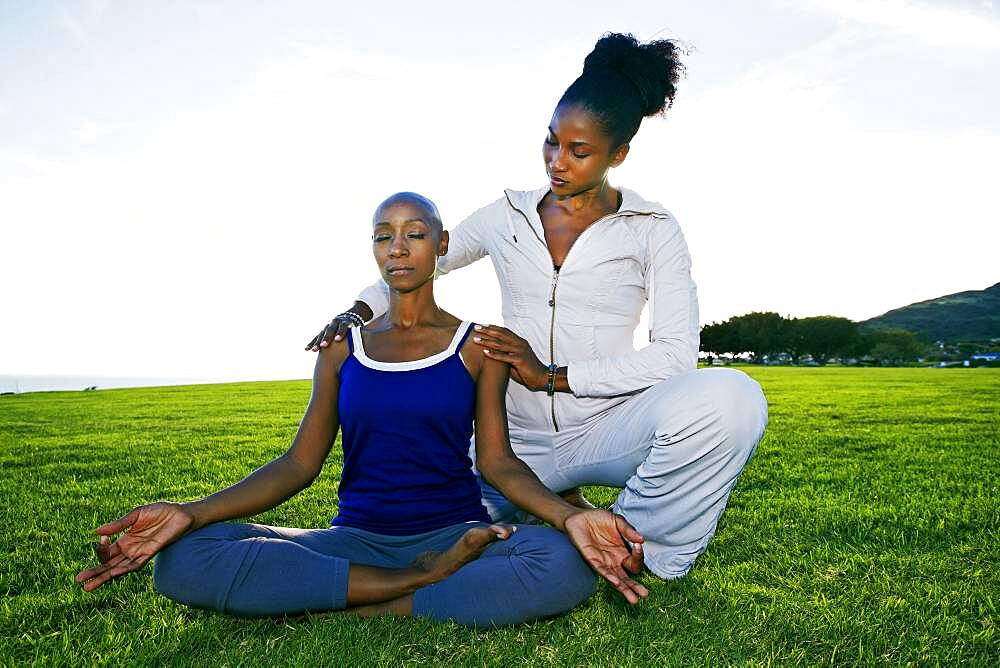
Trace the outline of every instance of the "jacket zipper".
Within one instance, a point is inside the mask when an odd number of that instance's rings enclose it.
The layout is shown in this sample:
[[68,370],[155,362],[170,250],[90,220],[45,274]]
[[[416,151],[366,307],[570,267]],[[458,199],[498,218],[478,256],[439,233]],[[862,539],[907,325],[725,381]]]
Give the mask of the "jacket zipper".
[[[556,291],[559,275],[559,268],[554,267],[549,305],[551,309],[550,334],[549,340],[550,364],[555,364],[554,337],[555,312],[556,302]],[[551,404],[551,414],[554,431],[559,433],[559,429],[556,417],[555,408],[555,392],[550,396]]]
[[[553,267],[553,276],[549,304],[551,311],[549,344],[550,364],[555,364],[554,339],[555,311],[556,301],[555,296],[560,269]],[[630,210],[621,210],[602,217],[587,227],[568,249],[567,254],[563,261],[563,267],[574,247],[578,245],[579,239],[598,223],[613,217],[623,215],[659,215],[655,212],[641,212]],[[543,246],[548,249],[547,245],[543,237],[539,235],[537,231],[531,223],[527,214],[513,203],[509,195],[505,189],[505,196],[510,207],[522,215],[526,223]],[[553,427],[555,432],[559,431],[555,410],[555,393],[552,394],[550,404]]]
[[[605,216],[593,223],[584,230],[571,245],[563,259],[562,265],[558,268],[553,265],[553,275],[550,300],[548,302],[551,309],[550,332],[549,342],[550,364],[556,364],[555,355],[554,328],[555,324],[556,302],[556,291],[561,268],[564,267],[573,250],[578,244],[583,236],[598,223],[607,218],[612,217],[618,213]],[[559,432],[555,409],[555,404],[556,394],[554,391],[551,398],[551,415],[554,431]]]

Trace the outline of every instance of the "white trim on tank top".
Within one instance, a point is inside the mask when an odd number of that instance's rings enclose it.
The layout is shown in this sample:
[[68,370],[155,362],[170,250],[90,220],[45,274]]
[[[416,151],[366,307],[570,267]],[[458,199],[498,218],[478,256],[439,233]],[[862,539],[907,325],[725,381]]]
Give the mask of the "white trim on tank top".
[[362,365],[376,370],[387,371],[406,371],[420,369],[432,366],[443,361],[455,353],[458,345],[465,333],[471,325],[471,321],[462,321],[458,327],[454,336],[446,349],[431,356],[415,360],[396,362],[388,362],[371,359],[367,355],[364,349],[360,328],[354,327],[350,328],[354,350],[353,354]]

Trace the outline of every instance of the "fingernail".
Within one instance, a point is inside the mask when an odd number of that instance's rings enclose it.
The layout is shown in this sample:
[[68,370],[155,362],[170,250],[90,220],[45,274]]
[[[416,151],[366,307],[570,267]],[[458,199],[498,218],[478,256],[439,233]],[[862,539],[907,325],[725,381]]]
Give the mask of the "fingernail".
[[488,355],[492,353],[491,352],[490,350],[485,350],[484,348],[484,353]]
[[334,338],[335,341],[339,341],[341,338],[341,336],[340,335],[336,335]]
[[475,326],[474,324],[474,329],[477,330],[481,330],[482,328],[482,326],[477,324]]
[[328,345],[326,341],[325,341],[320,344],[320,347],[324,347],[324,349]]
[[473,339],[474,342],[480,342],[482,338],[474,336]]

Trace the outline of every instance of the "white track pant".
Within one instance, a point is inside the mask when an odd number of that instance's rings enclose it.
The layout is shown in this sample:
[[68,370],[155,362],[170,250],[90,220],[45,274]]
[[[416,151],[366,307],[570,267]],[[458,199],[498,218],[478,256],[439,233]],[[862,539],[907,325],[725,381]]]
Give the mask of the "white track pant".
[[[624,487],[614,505],[614,511],[623,515],[644,537],[645,564],[654,574],[667,579],[684,576],[711,540],[730,493],[761,437],[767,424],[767,404],[759,384],[741,371],[721,368],[695,370],[658,383],[624,402],[567,440],[558,433],[511,434],[512,447],[548,488],[559,491],[587,484]],[[484,502],[494,521],[518,520],[517,509],[493,488],[483,483]]]

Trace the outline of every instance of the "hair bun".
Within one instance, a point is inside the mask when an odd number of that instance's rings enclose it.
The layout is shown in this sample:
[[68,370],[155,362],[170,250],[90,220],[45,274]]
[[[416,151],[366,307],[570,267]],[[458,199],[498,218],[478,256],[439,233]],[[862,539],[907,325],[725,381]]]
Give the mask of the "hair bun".
[[640,97],[643,117],[658,114],[671,106],[676,90],[675,86],[684,70],[679,58],[681,49],[671,40],[659,40],[642,44],[631,34],[607,33],[598,40],[593,50],[585,59],[583,71],[584,75],[600,70],[612,70],[623,76],[633,84]]

